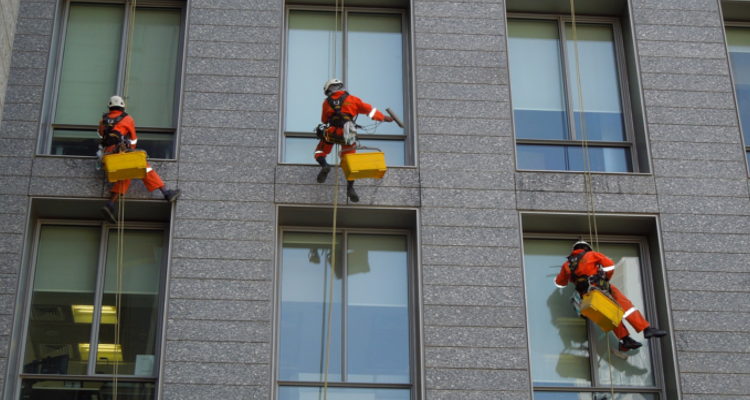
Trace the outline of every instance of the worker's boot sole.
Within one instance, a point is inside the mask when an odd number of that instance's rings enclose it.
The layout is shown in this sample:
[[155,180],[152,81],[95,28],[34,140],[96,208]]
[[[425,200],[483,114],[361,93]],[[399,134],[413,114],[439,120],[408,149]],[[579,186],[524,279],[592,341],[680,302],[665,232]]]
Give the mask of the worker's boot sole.
[[325,165],[324,167],[323,165],[317,177],[317,182],[319,183],[323,183],[326,181],[328,174],[331,170],[331,166],[329,165]]
[[102,213],[107,221],[113,224],[117,224],[117,220],[113,210],[108,206],[104,206],[102,209]]

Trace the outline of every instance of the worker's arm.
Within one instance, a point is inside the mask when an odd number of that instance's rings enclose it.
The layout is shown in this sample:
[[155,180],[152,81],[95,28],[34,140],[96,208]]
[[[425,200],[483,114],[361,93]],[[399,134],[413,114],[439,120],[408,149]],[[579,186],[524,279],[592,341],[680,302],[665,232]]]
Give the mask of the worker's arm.
[[568,263],[566,262],[562,267],[560,272],[556,278],[555,281],[555,285],[559,288],[565,288],[567,285],[569,281],[570,277],[570,272],[568,267]]
[[595,257],[593,261],[597,264],[601,266],[602,271],[604,271],[608,280],[613,276],[615,268],[615,264],[613,260],[601,253],[595,252],[591,252],[591,255]]
[[378,110],[369,104],[364,102],[360,99],[355,97],[354,100],[358,110],[358,114],[363,114],[367,115],[370,119],[382,122],[382,121],[391,122],[394,120],[390,117],[387,117]]
[[103,128],[104,130],[103,120],[100,120],[99,125],[97,131],[97,132],[100,137],[103,137]]
[[128,116],[121,121],[121,125],[122,125],[125,132],[124,133],[125,138],[129,141],[130,148],[135,148],[138,141],[135,128],[135,124],[133,118]]
[[327,124],[332,110],[326,100],[323,101],[323,102],[321,118],[321,122],[325,124]]

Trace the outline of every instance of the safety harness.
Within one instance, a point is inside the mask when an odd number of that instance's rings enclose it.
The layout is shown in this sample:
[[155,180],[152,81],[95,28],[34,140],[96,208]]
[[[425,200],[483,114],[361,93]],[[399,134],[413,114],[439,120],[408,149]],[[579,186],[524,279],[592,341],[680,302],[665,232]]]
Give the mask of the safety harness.
[[611,287],[609,281],[607,280],[605,272],[600,267],[597,274],[588,276],[584,275],[578,275],[576,272],[582,259],[590,250],[585,250],[577,255],[568,257],[568,267],[570,271],[572,280],[574,283],[577,291],[583,293],[588,293],[590,286],[595,286],[605,292],[610,293],[611,291]]
[[104,113],[102,117],[103,131],[102,139],[101,144],[106,147],[106,146],[117,145],[123,142],[123,134],[118,131],[114,129],[115,125],[124,119],[128,114],[124,110],[121,114],[113,118],[109,117],[109,113]]
[[343,113],[341,109],[345,101],[349,95],[348,93],[344,92],[338,99],[334,99],[330,94],[326,100],[328,104],[335,113],[335,114],[330,117],[328,123],[332,126],[339,128],[343,128],[347,122],[353,122],[357,119],[353,116],[345,113]]

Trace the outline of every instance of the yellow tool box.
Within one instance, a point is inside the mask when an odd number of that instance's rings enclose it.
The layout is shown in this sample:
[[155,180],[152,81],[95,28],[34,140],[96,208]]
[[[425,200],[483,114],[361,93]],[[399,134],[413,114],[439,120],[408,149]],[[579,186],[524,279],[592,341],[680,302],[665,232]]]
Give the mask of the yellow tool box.
[[144,179],[147,173],[147,153],[142,150],[134,150],[136,151],[108,154],[104,155],[102,159],[103,164],[106,171],[109,182],[116,182],[121,180],[134,179]]
[[370,178],[381,179],[387,171],[384,154],[383,152],[371,152],[367,153],[356,153],[343,155],[341,166],[346,176],[347,180],[352,180]]
[[603,331],[608,332],[620,325],[624,312],[620,305],[611,299],[606,295],[597,289],[593,289],[584,295],[581,303],[580,312],[599,326]]

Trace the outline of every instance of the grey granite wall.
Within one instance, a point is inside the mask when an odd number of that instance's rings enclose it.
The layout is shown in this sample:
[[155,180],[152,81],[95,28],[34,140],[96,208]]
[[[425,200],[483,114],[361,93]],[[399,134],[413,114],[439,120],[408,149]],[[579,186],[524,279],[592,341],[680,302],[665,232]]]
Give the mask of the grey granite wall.
[[750,397],[750,336],[740,321],[744,321],[750,308],[750,290],[746,284],[750,278],[749,254],[750,234],[750,198],[747,175],[730,77],[722,24],[717,0],[653,1],[636,1],[634,13],[649,131],[650,135],[658,206],[663,232],[662,238],[668,274],[683,395],[683,400],[737,399]]
[[3,107],[5,102],[5,95],[7,88],[7,81],[10,70],[10,66],[11,54],[13,46],[13,39],[16,28],[16,21],[19,5],[19,0],[0,0],[0,119],[1,121]]
[[274,169],[276,165],[281,35],[283,1],[196,0],[190,2],[186,69],[179,150],[178,177],[183,194],[177,204],[174,225],[163,387],[163,399],[268,399],[270,386],[272,286],[274,250]]
[[[3,18],[15,15],[17,9],[18,18],[15,24],[15,36],[13,21],[4,18],[0,36],[0,67],[0,83],[5,80],[1,78],[6,72],[8,77],[4,103],[0,103],[2,118],[0,125],[0,392],[4,389],[11,330],[23,244],[23,236],[26,225],[28,197],[30,189],[34,151],[38,129],[38,122],[50,35],[55,4],[52,0],[26,1],[0,0]],[[6,43],[13,39],[13,56],[6,52]]]
[[504,6],[502,2],[489,0],[481,2],[414,1],[419,156],[422,215],[421,238],[422,242],[425,370],[427,398],[434,400],[482,399],[529,399],[530,393],[520,243],[514,188],[514,150],[510,118]]

